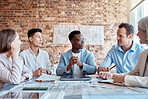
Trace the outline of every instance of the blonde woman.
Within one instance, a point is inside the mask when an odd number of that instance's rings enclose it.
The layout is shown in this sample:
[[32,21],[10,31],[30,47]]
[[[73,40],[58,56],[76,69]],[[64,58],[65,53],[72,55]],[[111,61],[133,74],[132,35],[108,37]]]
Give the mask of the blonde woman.
[[32,78],[32,72],[27,68],[23,65],[23,61],[19,59],[19,58],[18,54],[19,56],[21,42],[19,38],[19,35],[14,31],[16,30],[10,29],[5,29],[0,31],[0,88],[1,88],[8,84],[18,84],[22,81],[26,79],[28,79]]

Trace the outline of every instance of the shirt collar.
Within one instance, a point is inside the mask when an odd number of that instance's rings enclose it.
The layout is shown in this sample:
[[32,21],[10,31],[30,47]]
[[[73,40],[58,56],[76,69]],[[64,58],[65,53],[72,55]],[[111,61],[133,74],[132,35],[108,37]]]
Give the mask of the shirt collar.
[[134,40],[133,42],[132,40],[133,44],[130,50],[132,50],[134,52],[136,48],[136,43],[135,45]]
[[[29,46],[29,51],[33,54],[35,54],[30,47]],[[39,53],[38,54],[40,53],[40,47],[39,49]]]
[[[135,45],[134,41],[131,42],[133,43],[131,49],[129,50],[134,52],[136,48],[136,43]],[[118,50],[124,52],[122,48],[121,47],[120,45],[118,48]]]
[[[73,53],[72,50],[73,49],[70,49],[71,53]],[[81,54],[82,50],[81,48],[79,54],[80,52]]]

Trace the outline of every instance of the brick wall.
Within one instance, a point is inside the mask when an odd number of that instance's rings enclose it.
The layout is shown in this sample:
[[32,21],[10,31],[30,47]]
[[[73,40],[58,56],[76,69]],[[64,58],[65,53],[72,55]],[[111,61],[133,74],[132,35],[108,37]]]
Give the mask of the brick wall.
[[94,54],[96,59],[96,63],[99,64],[102,62],[110,48],[112,47],[112,45],[116,44],[116,36],[117,26],[122,22],[127,22],[127,0],[0,0],[0,30],[6,28],[12,28],[16,30],[18,32],[23,43],[21,47],[22,50],[28,48],[27,37],[26,33],[29,29],[34,28],[41,28],[43,31],[43,43],[42,49],[46,50],[49,54],[50,58],[52,64],[59,60],[61,54],[71,48],[71,46],[69,45],[54,45],[53,42],[53,25],[89,25],[96,26],[103,25],[105,33],[104,34],[104,44],[103,46],[99,45],[86,45],[85,48],[91,51],[93,51]]

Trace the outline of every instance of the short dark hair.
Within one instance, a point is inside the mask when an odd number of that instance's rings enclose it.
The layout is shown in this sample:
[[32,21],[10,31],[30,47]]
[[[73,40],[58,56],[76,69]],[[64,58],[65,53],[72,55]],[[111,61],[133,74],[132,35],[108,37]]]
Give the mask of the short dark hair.
[[30,29],[27,34],[28,36],[28,38],[32,36],[37,32],[43,33],[42,32],[42,30],[38,28],[36,29],[35,27],[34,29]]
[[71,32],[68,37],[69,37],[70,42],[71,40],[74,36],[76,34],[80,34],[82,33],[78,30],[75,30]]
[[131,25],[127,23],[122,23],[117,27],[120,28],[125,28],[126,30],[126,32],[127,36],[131,34],[135,35],[134,34],[134,27]]
[[16,34],[16,33],[14,29],[4,29],[0,31],[0,53],[4,53],[7,52],[11,50],[11,48],[10,44],[13,42],[17,35]]

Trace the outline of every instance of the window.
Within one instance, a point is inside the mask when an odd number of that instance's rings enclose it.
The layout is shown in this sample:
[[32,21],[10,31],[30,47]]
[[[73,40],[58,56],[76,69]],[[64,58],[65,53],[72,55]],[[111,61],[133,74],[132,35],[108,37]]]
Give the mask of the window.
[[138,28],[138,21],[142,18],[146,16],[148,16],[148,10],[147,12],[148,8],[148,0],[140,0],[138,4],[134,7],[132,7],[134,8],[130,10],[130,14],[129,17],[130,15],[129,22],[129,23],[133,25],[135,29],[135,34],[133,38],[134,42],[139,43],[139,37],[137,36]]

